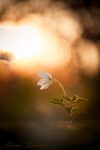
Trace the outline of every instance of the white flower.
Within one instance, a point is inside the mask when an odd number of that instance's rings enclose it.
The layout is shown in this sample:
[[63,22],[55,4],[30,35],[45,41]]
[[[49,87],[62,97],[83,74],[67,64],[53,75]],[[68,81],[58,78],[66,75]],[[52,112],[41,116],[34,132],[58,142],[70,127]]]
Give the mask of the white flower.
[[47,89],[50,85],[51,83],[52,85],[52,75],[44,71],[41,72],[43,73],[38,73],[37,75],[42,78],[44,79],[40,79],[40,81],[36,84],[39,85],[41,86],[40,90]]

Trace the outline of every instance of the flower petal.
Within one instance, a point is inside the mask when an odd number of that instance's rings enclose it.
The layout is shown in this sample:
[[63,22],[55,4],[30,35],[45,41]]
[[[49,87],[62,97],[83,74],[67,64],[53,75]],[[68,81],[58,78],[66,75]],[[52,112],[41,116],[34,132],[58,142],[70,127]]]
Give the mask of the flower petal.
[[38,83],[37,84],[37,85],[41,85],[41,86],[47,83],[48,82],[50,81],[47,79],[40,79]]
[[44,75],[46,74],[40,73],[37,74],[37,75],[42,78],[48,78]]
[[49,80],[50,84],[52,84],[54,82],[51,80]]
[[42,74],[45,75],[46,78],[48,78],[52,79],[52,75],[44,71],[42,71]]
[[50,86],[50,82],[47,82],[47,83],[41,86],[40,90],[46,89]]

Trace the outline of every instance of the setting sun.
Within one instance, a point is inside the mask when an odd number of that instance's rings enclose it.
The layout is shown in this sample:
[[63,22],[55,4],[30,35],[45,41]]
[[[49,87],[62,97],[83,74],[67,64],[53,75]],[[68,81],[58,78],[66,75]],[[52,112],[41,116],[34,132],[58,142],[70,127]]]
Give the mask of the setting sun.
[[[63,48],[59,42],[59,38],[53,33],[49,31],[48,31],[44,28],[35,27],[31,26],[0,26],[0,28],[2,32],[2,39],[0,42],[0,47],[1,49],[6,51],[13,52],[15,57],[14,61],[18,63],[22,63],[29,62],[31,59],[34,64],[37,63],[41,63],[45,64],[45,63],[51,66],[60,65],[58,64],[63,64],[66,60],[64,60],[64,57],[65,53],[63,50]],[[67,59],[68,62],[70,54],[68,50],[67,54],[68,52]]]
[[[42,51],[41,52],[41,48],[43,41],[42,41],[43,39],[41,33],[39,33],[39,32],[36,28],[25,26],[22,26],[18,27],[5,27],[5,29],[7,33],[4,34],[6,34],[4,38],[6,39],[1,43],[1,48],[6,50],[7,51],[12,51],[14,54],[16,58],[17,59],[21,59],[32,56],[37,57],[37,55],[40,55]],[[4,43],[5,40],[5,45]]]

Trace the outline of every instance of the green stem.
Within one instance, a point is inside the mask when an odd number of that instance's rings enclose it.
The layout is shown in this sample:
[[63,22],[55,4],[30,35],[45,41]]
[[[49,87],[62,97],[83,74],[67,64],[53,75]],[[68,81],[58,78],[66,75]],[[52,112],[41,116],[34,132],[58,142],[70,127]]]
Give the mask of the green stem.
[[[68,109],[65,105],[67,102],[67,106],[69,102],[63,99],[63,105],[64,107],[68,112],[71,120],[74,121],[72,119],[72,115],[69,108]],[[63,85],[57,80],[55,79],[51,79],[53,80],[59,84],[62,89],[62,90],[64,94],[64,96],[68,96],[66,94],[66,92]]]
[[55,79],[51,79],[53,80],[59,84],[62,89],[62,90],[64,94],[64,96],[66,96],[66,92],[63,85],[57,80]]

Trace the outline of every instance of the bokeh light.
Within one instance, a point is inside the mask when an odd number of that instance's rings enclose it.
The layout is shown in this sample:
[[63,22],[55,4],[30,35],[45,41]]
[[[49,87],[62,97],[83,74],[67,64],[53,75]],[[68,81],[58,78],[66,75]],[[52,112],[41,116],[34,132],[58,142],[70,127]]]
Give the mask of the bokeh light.
[[[98,2],[91,0],[87,2],[84,0],[67,0],[69,1],[61,0],[27,0],[0,0],[0,140],[0,148],[8,148],[4,146],[11,141],[10,145],[16,144],[21,145],[17,148],[42,148],[46,146],[47,149],[62,149],[66,146],[66,149],[84,148],[84,149],[91,146],[95,148],[98,142],[98,134],[100,131],[99,122],[100,115],[99,86],[100,62],[99,58],[100,46],[100,19]],[[63,93],[60,88],[55,82],[46,90],[41,91],[37,85],[40,78],[36,75],[43,70],[49,73],[63,84],[68,96],[78,95],[87,99],[87,103],[76,105],[81,107],[86,110],[86,114],[74,114],[75,125],[71,127],[69,120],[68,112],[61,106],[51,104],[46,101],[52,98],[61,98]]]

